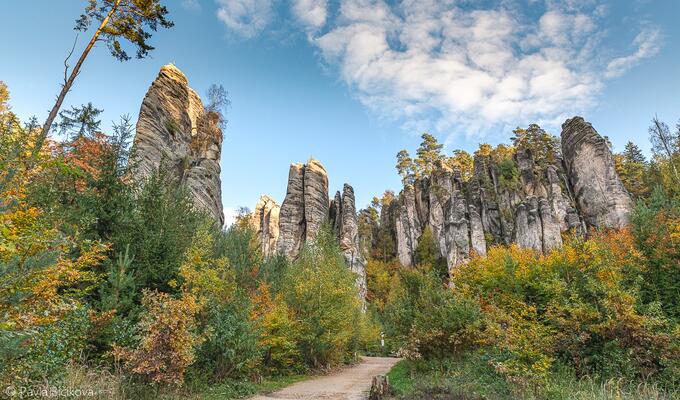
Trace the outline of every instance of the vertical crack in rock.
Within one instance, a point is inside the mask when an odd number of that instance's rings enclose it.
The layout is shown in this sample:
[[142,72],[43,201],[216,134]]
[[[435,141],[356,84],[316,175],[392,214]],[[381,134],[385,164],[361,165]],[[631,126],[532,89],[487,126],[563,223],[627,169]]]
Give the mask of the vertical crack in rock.
[[255,231],[260,242],[262,254],[267,258],[273,255],[276,250],[276,246],[279,236],[279,219],[281,207],[270,196],[262,195],[259,200],[251,216],[251,226]]
[[329,212],[328,178],[326,170],[319,161],[312,159],[304,166],[304,213],[306,226],[305,235],[305,241],[314,241],[325,219],[328,218]]
[[304,242],[306,229],[305,210],[304,182],[305,168],[304,164],[299,163],[290,165],[286,197],[281,206],[279,216],[279,239],[276,246],[277,251],[290,258],[295,258],[298,254]]

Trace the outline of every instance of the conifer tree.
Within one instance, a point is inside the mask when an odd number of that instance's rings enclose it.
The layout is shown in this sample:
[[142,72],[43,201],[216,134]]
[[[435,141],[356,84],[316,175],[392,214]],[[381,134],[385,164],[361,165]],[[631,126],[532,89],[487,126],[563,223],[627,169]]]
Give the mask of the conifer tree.
[[79,107],[72,106],[70,110],[64,110],[59,113],[61,120],[54,128],[61,134],[66,135],[69,140],[73,141],[85,137],[90,137],[100,130],[101,120],[97,119],[103,110],[93,106],[91,102],[87,104]]
[[646,164],[646,159],[644,155],[637,145],[630,141],[629,140],[625,146],[623,154],[628,162],[633,162],[641,164]]
[[69,75],[68,66],[64,72],[64,82],[55,102],[42,128],[42,137],[48,134],[66,96],[71,89],[75,80],[79,73],[85,60],[97,42],[105,42],[112,56],[121,62],[131,59],[120,42],[127,41],[136,47],[136,57],[141,59],[146,57],[154,48],[148,42],[152,35],[149,31],[156,31],[159,26],[169,28],[173,26],[173,22],[165,18],[169,10],[161,4],[161,0],[88,0],[88,4],[83,13],[76,21],[75,30],[86,32],[94,21],[98,21],[99,25],[92,36]]
[[440,144],[434,136],[428,133],[424,133],[421,137],[422,141],[416,153],[417,157],[415,161],[420,176],[430,176],[433,171],[434,171],[437,161],[443,160],[443,156],[441,152],[443,148],[443,144]]
[[399,174],[402,178],[402,180],[405,185],[413,183],[415,176],[414,163],[407,150],[401,150],[397,155],[397,163],[396,168]]

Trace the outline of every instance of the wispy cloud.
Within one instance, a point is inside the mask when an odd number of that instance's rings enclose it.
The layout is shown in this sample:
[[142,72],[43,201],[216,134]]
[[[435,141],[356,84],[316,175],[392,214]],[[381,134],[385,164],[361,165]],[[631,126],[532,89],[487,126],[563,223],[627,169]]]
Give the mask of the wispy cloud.
[[637,35],[633,43],[637,50],[633,54],[611,60],[607,66],[606,75],[609,78],[620,77],[643,60],[651,57],[657,54],[660,49],[660,31],[655,28],[646,28]]
[[[379,117],[400,121],[412,128],[454,132],[486,132],[498,127],[533,122],[556,124],[567,116],[583,112],[594,104],[607,79],[617,77],[659,51],[659,30],[643,29],[633,42],[634,50],[629,54],[619,54],[603,60],[603,54],[611,54],[604,40],[608,30],[603,21],[608,12],[608,5],[602,0],[532,0],[530,9],[525,3],[513,0],[497,0],[494,7],[474,7],[474,3],[451,0],[341,0],[331,3],[326,0],[291,0],[291,13],[306,32],[311,43],[318,48],[324,64],[334,70],[361,102]],[[221,19],[231,28],[247,37],[255,36],[272,20],[273,0],[219,0]]]
[[181,5],[184,8],[191,11],[200,11],[202,7],[199,1],[200,0],[182,0]]
[[246,38],[250,38],[255,36],[262,32],[273,18],[274,10],[274,0],[216,0],[218,5],[217,16],[230,30]]

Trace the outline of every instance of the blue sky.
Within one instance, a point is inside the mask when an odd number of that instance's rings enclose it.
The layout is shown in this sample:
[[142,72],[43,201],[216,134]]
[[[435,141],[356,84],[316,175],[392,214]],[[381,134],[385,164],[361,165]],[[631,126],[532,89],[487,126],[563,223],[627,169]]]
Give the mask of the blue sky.
[[[675,19],[680,12],[680,1],[529,0],[441,1],[327,0],[167,0],[176,27],[155,33],[151,41],[156,48],[148,59],[116,62],[102,45],[92,52],[64,106],[90,102],[104,110],[104,127],[125,112],[136,118],[142,98],[161,66],[172,61],[187,74],[191,85],[202,95],[211,83],[223,83],[231,98],[222,156],[223,201],[226,209],[254,205],[261,193],[284,200],[289,163],[316,157],[328,168],[332,193],[347,182],[354,186],[359,207],[386,189],[399,190],[399,179],[394,168],[396,153],[403,148],[415,151],[423,131],[430,131],[446,144],[447,153],[457,148],[473,151],[480,142],[498,143],[509,140],[512,128],[538,122],[555,134],[567,116],[583,115],[620,150],[629,139],[637,142],[648,152],[647,127],[655,114],[673,124],[680,118],[680,27]],[[0,77],[10,87],[13,109],[22,117],[45,117],[63,77],[63,60],[75,38],[72,24],[87,2],[78,0],[5,0],[0,3],[0,35],[4,38]],[[88,38],[82,33],[76,44],[79,50]]]

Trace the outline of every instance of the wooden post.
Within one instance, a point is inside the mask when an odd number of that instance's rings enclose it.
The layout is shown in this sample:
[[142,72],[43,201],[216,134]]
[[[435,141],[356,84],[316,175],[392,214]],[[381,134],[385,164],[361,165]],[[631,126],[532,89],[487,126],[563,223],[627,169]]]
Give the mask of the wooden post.
[[369,400],[385,400],[390,393],[389,382],[388,376],[384,375],[378,375],[372,377],[372,385],[369,394]]

